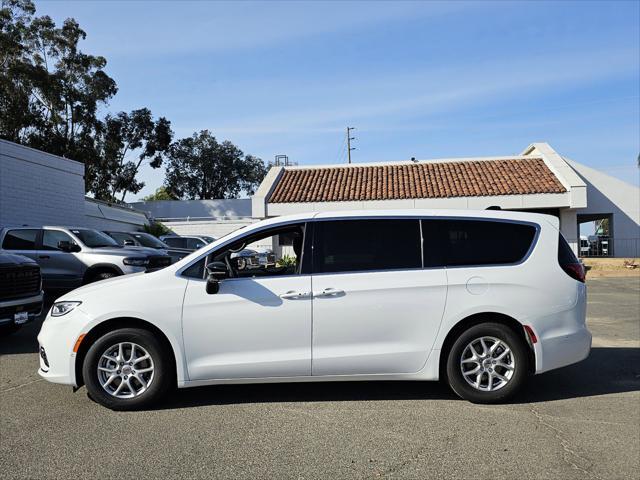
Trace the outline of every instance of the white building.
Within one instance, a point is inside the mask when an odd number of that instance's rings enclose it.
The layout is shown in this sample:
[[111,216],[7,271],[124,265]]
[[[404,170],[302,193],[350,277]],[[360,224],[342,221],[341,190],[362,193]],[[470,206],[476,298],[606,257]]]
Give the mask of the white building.
[[85,197],[84,164],[0,139],[0,228],[4,226],[31,225],[29,226],[60,225],[130,231],[141,230],[144,224],[148,223],[144,213],[125,206],[110,204]]
[[640,257],[640,188],[563,157],[545,143],[532,144],[519,155],[498,157],[464,158],[361,164],[272,167],[252,199],[141,202],[132,204],[134,208],[104,203],[84,197],[84,164],[9,142],[0,140],[0,226],[57,224],[119,230],[141,230],[148,216],[162,221],[178,234],[200,234],[218,237],[263,218],[298,212],[355,209],[437,208],[476,209],[496,208],[548,213],[559,217],[562,231],[577,251],[580,223],[607,219],[610,238],[598,237],[599,254],[627,257]]
[[179,235],[206,235],[218,238],[258,220],[253,218],[251,212],[251,199],[241,199],[195,200],[173,200],[145,201],[130,203],[133,208],[146,213],[149,217],[161,222],[175,233]]
[[609,219],[610,239],[607,254],[624,257],[636,257],[640,255],[640,189],[603,173],[564,158],[546,143],[535,143],[526,148],[520,155],[499,157],[464,158],[361,164],[272,167],[252,199],[252,213],[254,217],[270,217],[299,212],[362,209],[478,209],[495,208],[546,213],[559,216],[561,230],[576,251],[579,238],[579,223],[605,218]]

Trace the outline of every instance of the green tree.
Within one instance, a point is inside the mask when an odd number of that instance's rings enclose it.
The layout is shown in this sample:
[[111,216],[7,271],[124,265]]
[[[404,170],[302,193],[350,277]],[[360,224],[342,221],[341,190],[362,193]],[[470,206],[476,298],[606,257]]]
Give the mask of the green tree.
[[108,115],[104,121],[104,126],[99,133],[98,139],[99,153],[97,161],[88,165],[86,175],[89,179],[89,188],[97,198],[105,200],[115,200],[118,194],[122,195],[119,201],[124,201],[127,192],[138,193],[144,186],[144,182],[138,181],[136,177],[143,162],[147,159],[153,168],[160,168],[171,143],[173,133],[170,127],[170,122],[164,117],[154,120],[150,110],[143,108],[128,113],[123,112],[113,115]]
[[176,200],[176,198],[168,191],[166,187],[163,186],[156,189],[155,192],[142,198],[143,201],[149,201],[170,200]]
[[106,59],[100,56],[88,55],[79,50],[78,43],[87,36],[74,19],[67,19],[59,29],[49,16],[35,17],[35,5],[29,0],[1,0],[0,9],[0,137],[90,164],[97,157],[96,135],[103,127],[96,114],[99,107],[105,104],[117,91],[116,82],[105,73]]
[[144,231],[148,233],[157,237],[168,234],[173,233],[167,226],[160,222],[156,221],[152,221],[147,225],[146,223],[143,227]]
[[252,194],[265,176],[267,171],[262,159],[249,155],[245,155],[239,148],[229,141],[218,142],[206,129],[186,138],[180,139],[172,144],[168,157],[166,172],[165,186],[172,194],[181,199],[213,199],[232,198],[237,196],[241,193]]

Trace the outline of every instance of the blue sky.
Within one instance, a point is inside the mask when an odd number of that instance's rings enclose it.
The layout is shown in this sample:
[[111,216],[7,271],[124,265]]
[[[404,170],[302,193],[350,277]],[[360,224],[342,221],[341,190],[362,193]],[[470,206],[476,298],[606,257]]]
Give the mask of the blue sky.
[[[149,107],[154,114],[168,117],[178,138],[206,128],[220,139],[229,139],[247,152],[269,161],[275,154],[284,154],[303,165],[345,163],[344,128],[356,126],[353,162],[517,154],[532,142],[547,141],[563,155],[636,184],[640,183],[636,162],[640,149],[640,2],[334,2],[161,2],[36,1],[38,15],[49,14],[57,23],[74,16],[87,33],[82,49],[108,58],[107,72],[118,82],[119,91],[107,108],[112,111]],[[148,186],[129,200],[146,195],[162,184],[164,172],[145,166],[141,176]]]

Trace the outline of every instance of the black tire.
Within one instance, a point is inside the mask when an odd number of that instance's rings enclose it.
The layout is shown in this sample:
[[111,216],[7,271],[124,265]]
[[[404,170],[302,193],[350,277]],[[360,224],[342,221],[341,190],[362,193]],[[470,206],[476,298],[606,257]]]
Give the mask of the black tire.
[[[481,403],[486,404],[503,402],[514,396],[525,384],[529,374],[529,359],[528,346],[522,336],[509,327],[499,323],[488,322],[475,325],[463,332],[452,345],[447,358],[446,372],[449,385],[458,396],[474,403]],[[468,345],[475,340],[482,337],[493,337],[507,345],[511,351],[512,359],[515,363],[512,375],[506,384],[492,391],[482,390],[475,387],[468,382],[462,372],[461,361]],[[481,386],[487,387],[490,380],[497,388],[502,381],[496,378],[491,380],[488,372],[481,374]],[[507,376],[507,370],[498,365],[500,375]],[[481,365],[465,364],[465,368],[473,369]],[[498,353],[504,351],[503,347],[498,346]],[[476,376],[469,376],[471,380],[479,378]],[[490,366],[493,375],[495,366]],[[475,348],[479,348],[477,343]]]
[[105,272],[100,272],[96,274],[91,275],[88,280],[87,283],[91,283],[107,279],[114,277],[119,276],[116,272],[110,271],[103,271]]
[[[144,329],[124,328],[107,333],[94,342],[88,351],[83,364],[83,379],[87,388],[89,397],[98,403],[113,410],[135,410],[145,408],[159,401],[175,383],[175,371],[172,360],[172,355],[152,333]],[[112,395],[103,388],[98,377],[98,363],[103,354],[112,346],[125,342],[132,342],[143,348],[151,357],[153,364],[153,378],[149,381],[148,388],[137,396],[130,398],[120,398]],[[123,378],[115,378],[114,383],[119,384]],[[127,391],[127,387],[123,387],[123,391]]]

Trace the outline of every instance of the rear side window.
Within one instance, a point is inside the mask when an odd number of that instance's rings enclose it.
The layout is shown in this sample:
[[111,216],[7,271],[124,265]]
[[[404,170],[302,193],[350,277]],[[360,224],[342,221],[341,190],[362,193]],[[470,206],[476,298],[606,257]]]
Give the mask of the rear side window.
[[36,240],[39,230],[35,229],[21,229],[19,230],[9,230],[6,234],[3,241],[2,248],[8,250],[36,250]]
[[164,242],[168,245],[172,247],[179,248],[186,248],[187,244],[186,239],[177,237],[175,238],[165,238]]
[[449,220],[423,220],[423,227],[425,267],[444,266],[466,266],[511,264],[520,262],[525,258],[531,247],[536,234],[536,227],[527,224],[496,221],[456,219]]
[[203,241],[198,239],[193,238],[189,238],[185,240],[187,240],[187,244],[186,248],[193,249],[197,250],[201,248],[207,244]]
[[342,272],[422,268],[419,220],[389,219],[374,220],[344,220],[315,222],[314,227],[313,269],[315,273],[329,273]]

